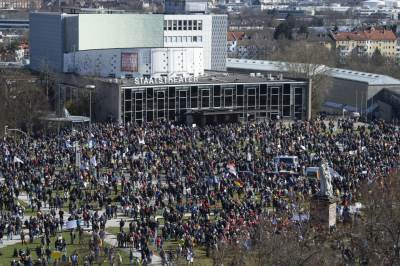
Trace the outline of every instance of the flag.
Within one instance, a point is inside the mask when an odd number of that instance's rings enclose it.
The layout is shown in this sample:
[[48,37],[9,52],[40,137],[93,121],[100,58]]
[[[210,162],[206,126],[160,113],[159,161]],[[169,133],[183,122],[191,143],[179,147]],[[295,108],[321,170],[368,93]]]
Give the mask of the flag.
[[65,147],[68,148],[72,148],[72,146],[69,140],[68,139],[65,143]]
[[15,156],[14,155],[14,159],[13,162],[16,163],[23,163],[21,164],[25,163],[19,158]]
[[248,162],[251,162],[252,160],[252,154],[249,152],[247,152],[247,158],[246,158]]
[[243,187],[243,183],[239,180],[235,180],[234,183],[237,187]]
[[92,166],[97,167],[97,165],[96,156],[94,156],[90,158],[90,162]]
[[227,167],[229,173],[234,174],[232,175],[237,176],[237,172],[236,170],[234,161],[230,161],[227,165],[226,167]]
[[88,141],[88,145],[89,149],[92,149],[93,147],[93,141],[91,139]]

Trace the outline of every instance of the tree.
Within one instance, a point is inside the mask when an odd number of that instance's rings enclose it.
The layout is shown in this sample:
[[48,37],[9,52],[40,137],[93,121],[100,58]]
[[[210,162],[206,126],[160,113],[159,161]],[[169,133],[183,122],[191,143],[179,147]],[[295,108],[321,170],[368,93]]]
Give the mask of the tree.
[[0,125],[2,129],[6,125],[12,127],[16,127],[21,128],[27,131],[31,131],[36,123],[38,122],[38,118],[46,115],[49,108],[48,102],[42,88],[36,83],[37,79],[28,72],[20,70],[12,70],[2,69],[0,72]]
[[284,65],[291,76],[302,78],[311,79],[312,83],[312,114],[314,115],[318,113],[320,109],[322,99],[329,86],[332,86],[332,79],[327,76],[326,73],[329,69],[324,66],[330,66],[334,65],[334,55],[326,48],[318,44],[309,43],[304,41],[298,41],[288,45],[278,53],[277,53],[273,59],[288,62]]
[[[363,205],[360,214],[356,214],[351,224],[347,226],[343,224],[337,226],[336,231],[328,232],[315,230],[309,226],[307,221],[295,223],[290,222],[290,215],[286,212],[278,212],[271,215],[264,215],[255,229],[250,231],[242,230],[238,232],[239,236],[232,244],[219,243],[213,254],[215,265],[244,265],[248,266],[259,265],[400,265],[400,175],[391,175],[386,177],[378,176],[373,183],[364,183],[357,198]],[[294,202],[297,206],[300,202]]]
[[290,28],[288,23],[285,21],[281,23],[276,27],[274,34],[274,39],[277,40],[281,38],[281,36],[285,36],[283,37],[287,39],[292,39],[292,28]]
[[400,265],[400,182],[399,175],[392,175],[386,178],[378,177],[375,183],[371,185],[365,184],[361,192],[363,196],[362,201],[365,206],[363,213],[364,220],[353,227],[350,237],[353,244],[351,248],[353,253],[357,256],[359,261],[365,261],[372,265]]
[[379,49],[377,47],[371,57],[371,61],[372,65],[377,66],[383,66],[385,64],[385,60],[384,55],[383,57]]

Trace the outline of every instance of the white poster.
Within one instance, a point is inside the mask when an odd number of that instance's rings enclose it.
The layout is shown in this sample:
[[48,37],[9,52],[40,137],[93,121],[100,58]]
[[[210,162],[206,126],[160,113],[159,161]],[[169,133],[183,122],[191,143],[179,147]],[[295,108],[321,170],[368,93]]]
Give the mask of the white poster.
[[67,221],[66,224],[66,229],[73,229],[77,228],[77,220],[73,220],[71,221]]

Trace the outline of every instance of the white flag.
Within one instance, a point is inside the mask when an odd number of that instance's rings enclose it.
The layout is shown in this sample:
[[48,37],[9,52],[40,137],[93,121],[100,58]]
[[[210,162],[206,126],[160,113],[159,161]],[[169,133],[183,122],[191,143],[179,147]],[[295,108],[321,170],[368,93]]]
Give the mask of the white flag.
[[94,157],[91,157],[90,162],[92,165],[92,166],[97,167],[97,165],[96,156],[92,156]]
[[18,157],[14,156],[14,163],[23,163],[21,164],[25,163],[20,159]]

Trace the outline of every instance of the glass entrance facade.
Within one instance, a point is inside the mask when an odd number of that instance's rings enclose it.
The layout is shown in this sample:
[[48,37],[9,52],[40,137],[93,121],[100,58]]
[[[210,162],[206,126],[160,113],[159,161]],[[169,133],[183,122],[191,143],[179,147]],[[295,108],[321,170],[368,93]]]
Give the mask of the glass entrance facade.
[[183,121],[186,113],[191,111],[202,112],[217,112],[222,115],[225,111],[228,114],[233,112],[238,114],[239,120],[245,121],[275,119],[279,117],[285,119],[302,119],[306,118],[308,98],[308,82],[292,82],[291,81],[278,83],[271,82],[261,83],[216,84],[208,85],[197,84],[158,86],[147,87],[143,86],[135,87],[121,87],[121,119],[124,123],[128,122],[139,123],[161,120],[166,121]]

